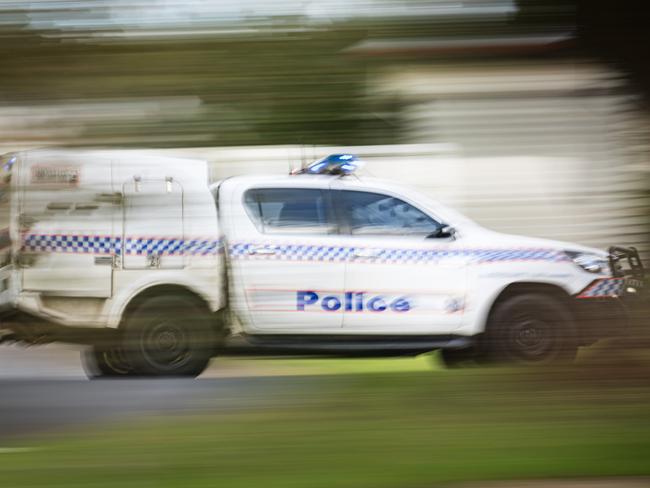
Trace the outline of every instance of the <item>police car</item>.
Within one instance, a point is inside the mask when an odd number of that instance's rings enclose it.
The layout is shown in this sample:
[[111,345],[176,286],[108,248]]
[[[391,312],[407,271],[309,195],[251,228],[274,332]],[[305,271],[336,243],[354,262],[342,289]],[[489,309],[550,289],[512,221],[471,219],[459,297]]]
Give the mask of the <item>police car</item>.
[[332,155],[289,175],[232,177],[208,186],[206,162],[143,156],[126,152],[33,151],[4,157],[5,190],[0,212],[7,220],[0,278],[6,338],[33,342],[45,338],[90,344],[82,358],[92,375],[199,375],[214,354],[413,355],[439,349],[447,365],[486,360],[544,363],[573,359],[578,348],[615,333],[624,324],[627,304],[643,289],[644,269],[634,248],[613,248],[606,252],[569,243],[502,234],[487,230],[447,207],[398,184],[355,176],[359,161],[352,155]]

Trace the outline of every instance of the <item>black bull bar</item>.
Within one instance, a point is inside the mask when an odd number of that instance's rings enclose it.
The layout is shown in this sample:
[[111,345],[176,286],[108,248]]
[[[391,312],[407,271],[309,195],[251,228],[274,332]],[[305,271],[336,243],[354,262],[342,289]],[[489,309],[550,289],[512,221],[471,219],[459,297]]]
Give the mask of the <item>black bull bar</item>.
[[626,284],[639,288],[643,288],[645,283],[645,270],[638,251],[635,247],[625,247],[613,246],[609,248],[609,265],[613,277],[626,278]]
[[646,272],[638,251],[635,247],[627,247],[611,246],[609,250],[609,264],[613,278],[620,278],[622,282],[619,297],[619,302],[623,308],[628,334],[638,335],[641,331],[645,331],[648,324],[647,318],[650,314],[650,290],[646,283]]

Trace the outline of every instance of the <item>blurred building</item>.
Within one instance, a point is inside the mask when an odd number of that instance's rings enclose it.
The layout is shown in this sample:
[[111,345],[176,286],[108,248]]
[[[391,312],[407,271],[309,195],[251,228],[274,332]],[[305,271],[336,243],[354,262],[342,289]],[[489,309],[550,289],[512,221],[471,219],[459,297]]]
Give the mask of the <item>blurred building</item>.
[[[455,170],[457,191],[450,199],[472,217],[501,231],[541,236],[603,247],[613,243],[629,243],[647,249],[648,219],[648,200],[647,118],[640,109],[640,96],[632,91],[624,74],[596,60],[577,55],[572,34],[503,36],[455,39],[379,40],[365,41],[349,48],[350,53],[362,56],[392,56],[395,65],[381,68],[369,81],[369,95],[378,105],[398,107],[404,143],[454,143],[462,170]],[[448,179],[432,164],[418,173],[418,182],[426,175],[432,188]]]
[[499,230],[579,242],[602,247],[615,243],[636,244],[648,250],[648,199],[647,116],[627,74],[576,44],[575,13],[570,0],[360,1],[331,0],[324,2],[281,1],[203,2],[165,0],[137,3],[120,0],[30,1],[0,5],[1,53],[5,61],[0,82],[0,142],[6,150],[55,145],[168,148],[175,153],[201,155],[213,162],[213,177],[252,171],[288,171],[290,166],[340,148],[358,153],[369,161],[369,173],[402,179],[453,205],[484,224]]

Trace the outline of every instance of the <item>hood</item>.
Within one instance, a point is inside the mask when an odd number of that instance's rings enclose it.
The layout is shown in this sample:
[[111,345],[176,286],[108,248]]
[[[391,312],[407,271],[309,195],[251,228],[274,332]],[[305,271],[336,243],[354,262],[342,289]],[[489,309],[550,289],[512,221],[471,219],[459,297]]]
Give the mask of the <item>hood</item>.
[[606,258],[609,252],[603,250],[574,243],[541,238],[523,236],[501,233],[477,226],[468,230],[467,234],[461,231],[462,238],[467,239],[466,243],[472,243],[472,245],[488,247],[535,248],[551,249],[559,251],[573,251],[594,254]]

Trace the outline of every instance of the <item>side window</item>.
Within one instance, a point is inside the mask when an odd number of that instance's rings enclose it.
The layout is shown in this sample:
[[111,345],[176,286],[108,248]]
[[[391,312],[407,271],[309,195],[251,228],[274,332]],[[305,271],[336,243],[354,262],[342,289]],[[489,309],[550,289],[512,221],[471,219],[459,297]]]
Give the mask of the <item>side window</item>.
[[411,205],[399,199],[386,195],[376,193],[357,191],[341,191],[340,203],[353,235],[413,235],[424,236],[437,232],[441,225],[423,212]]
[[327,197],[328,193],[318,189],[277,188],[250,189],[244,195],[244,203],[248,214],[260,232],[268,234],[290,233],[295,234],[330,234],[335,232],[336,227],[332,219]]

